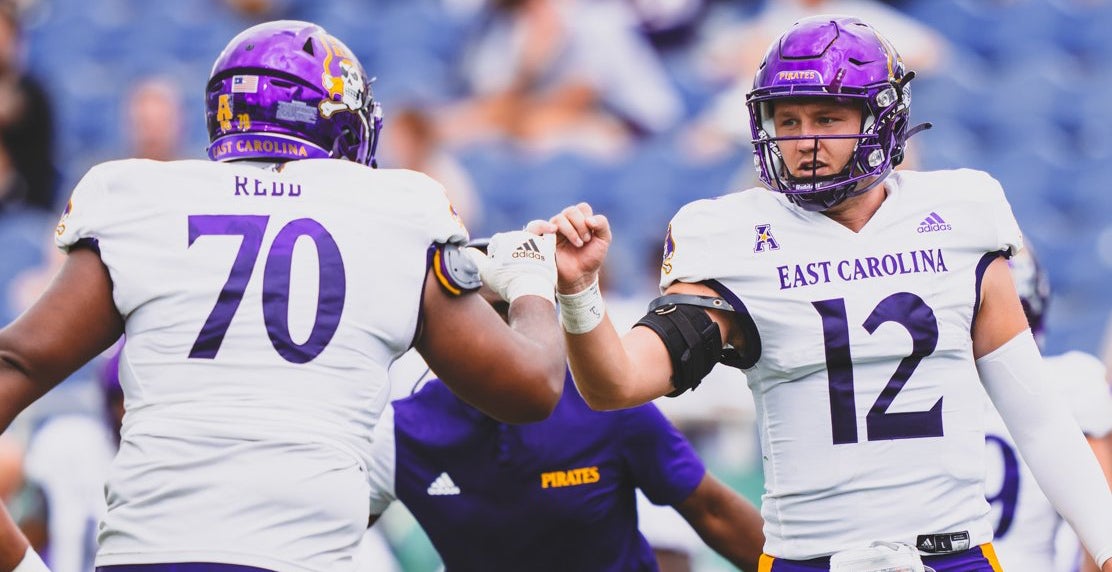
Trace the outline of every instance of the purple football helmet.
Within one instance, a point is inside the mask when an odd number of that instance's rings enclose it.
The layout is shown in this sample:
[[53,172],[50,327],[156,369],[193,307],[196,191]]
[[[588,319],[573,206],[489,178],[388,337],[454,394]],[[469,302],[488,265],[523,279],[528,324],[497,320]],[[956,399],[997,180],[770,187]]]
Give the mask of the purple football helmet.
[[344,158],[363,164],[375,166],[375,151],[381,124],[381,108],[372,96],[371,84],[361,64],[343,43],[315,24],[297,21],[274,21],[253,26],[234,37],[214,63],[206,92],[206,120],[211,143],[207,151],[211,159],[221,161],[248,159],[279,161],[312,158]]
[[[908,84],[915,74],[906,70],[898,54],[888,41],[867,24],[853,17],[827,15],[806,18],[797,22],[770,46],[756,74],[752,91],[747,96],[757,173],[762,182],[771,189],[785,194],[796,204],[808,210],[821,211],[833,207],[849,197],[863,193],[878,184],[904,159],[904,143],[913,134],[931,126],[924,124],[908,130],[911,97]],[[775,103],[789,98],[831,98],[839,102],[859,102],[864,112],[864,122],[857,135],[824,136],[812,135],[777,137],[772,115]],[[851,159],[842,172],[832,176],[793,176],[785,167],[779,145],[782,140],[853,138],[858,140]]]
[[1015,286],[1032,332],[1041,345],[1045,329],[1045,314],[1050,300],[1051,292],[1049,278],[1039,261],[1030,243],[1025,241],[1022,249],[1008,260]]

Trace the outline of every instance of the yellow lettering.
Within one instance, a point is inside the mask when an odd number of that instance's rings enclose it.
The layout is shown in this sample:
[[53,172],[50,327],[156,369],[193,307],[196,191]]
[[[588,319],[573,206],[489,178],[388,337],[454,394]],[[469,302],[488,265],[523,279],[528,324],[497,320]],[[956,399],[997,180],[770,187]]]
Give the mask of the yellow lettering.
[[588,484],[600,481],[600,472],[597,466],[586,467],[573,469],[566,471],[554,471],[541,474],[541,482],[542,488],[555,488]]
[[219,123],[222,131],[231,131],[231,124],[232,114],[229,94],[223,94],[218,97],[218,108],[216,118]]
[[267,140],[262,142],[263,150],[267,152],[273,152],[274,150],[274,143],[271,141]]
[[297,154],[302,157],[307,157],[307,152],[305,146],[299,144],[298,148],[298,152]]
[[262,146],[260,141],[256,139],[252,141],[253,150],[257,152],[261,151],[262,150]]
[[819,76],[818,72],[811,70],[800,70],[798,71],[783,71],[778,74],[779,78],[785,80],[817,79]]
[[240,130],[246,130],[250,129],[251,122],[249,114],[243,113],[237,115],[238,126]]

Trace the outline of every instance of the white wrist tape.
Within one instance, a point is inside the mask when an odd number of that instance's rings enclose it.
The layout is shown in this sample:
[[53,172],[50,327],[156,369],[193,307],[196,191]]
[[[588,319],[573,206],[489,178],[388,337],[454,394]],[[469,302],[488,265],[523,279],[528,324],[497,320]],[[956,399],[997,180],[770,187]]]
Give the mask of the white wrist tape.
[[994,351],[975,361],[981,380],[1039,485],[1060,514],[1068,521],[1099,566],[1112,555],[1112,495],[1096,458],[1062,398],[1049,381],[1050,376],[1030,331],[1026,330]]
[[24,557],[12,572],[51,572],[38,554],[29,546]]
[[601,323],[605,314],[605,304],[600,291],[597,278],[587,289],[574,294],[555,294],[560,306],[560,313],[565,331],[572,334],[582,334],[591,331]]

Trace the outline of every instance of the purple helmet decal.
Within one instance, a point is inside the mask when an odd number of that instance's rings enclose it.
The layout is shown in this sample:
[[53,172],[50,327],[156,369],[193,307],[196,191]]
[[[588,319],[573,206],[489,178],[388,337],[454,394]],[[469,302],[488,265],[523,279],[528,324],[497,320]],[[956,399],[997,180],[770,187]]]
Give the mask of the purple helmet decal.
[[1023,248],[1008,260],[1015,286],[1030,327],[1037,340],[1041,343],[1045,327],[1045,316],[1051,293],[1049,278],[1038,260],[1035,252],[1029,242],[1025,241]]
[[[847,198],[864,192],[881,182],[903,159],[905,142],[913,134],[930,126],[926,123],[909,130],[910,98],[909,83],[915,73],[906,70],[894,47],[870,26],[856,18],[840,16],[814,16],[799,21],[771,45],[755,76],[753,89],[747,96],[757,173],[762,182],[772,190],[787,194],[794,203],[809,210],[826,210]],[[852,157],[842,172],[832,176],[791,176],[784,164],[779,142],[803,139],[815,140],[848,137],[812,135],[777,137],[772,112],[774,104],[788,98],[831,98],[840,102],[860,102],[865,119],[859,134],[847,136],[857,140]]]
[[242,32],[229,43],[213,66],[206,93],[206,117],[210,140],[208,152],[211,159],[221,161],[244,159],[281,160],[334,157],[372,165],[381,123],[381,110],[371,93],[371,81],[351,51],[340,41],[315,24],[297,21],[276,21],[257,25]]

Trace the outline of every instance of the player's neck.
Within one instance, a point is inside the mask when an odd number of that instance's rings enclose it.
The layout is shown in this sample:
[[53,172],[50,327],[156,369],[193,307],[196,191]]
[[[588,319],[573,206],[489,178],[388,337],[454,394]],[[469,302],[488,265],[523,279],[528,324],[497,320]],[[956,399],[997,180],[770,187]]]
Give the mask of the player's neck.
[[859,232],[869,221],[887,197],[887,189],[885,184],[881,183],[864,193],[847,199],[838,205],[823,212],[823,214],[854,232]]

